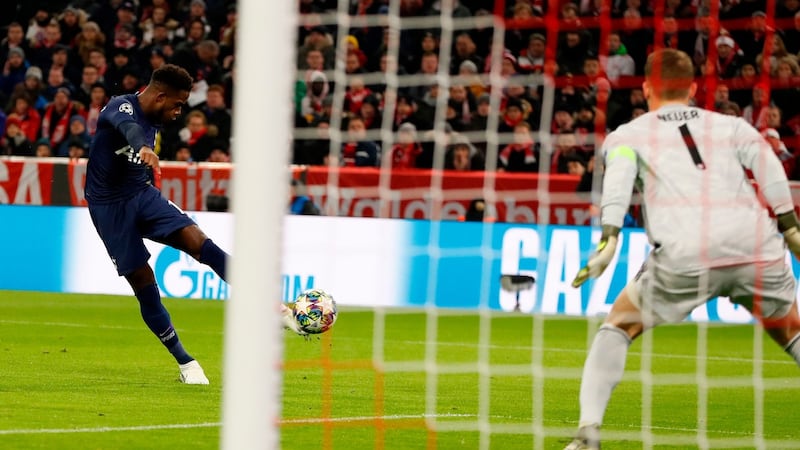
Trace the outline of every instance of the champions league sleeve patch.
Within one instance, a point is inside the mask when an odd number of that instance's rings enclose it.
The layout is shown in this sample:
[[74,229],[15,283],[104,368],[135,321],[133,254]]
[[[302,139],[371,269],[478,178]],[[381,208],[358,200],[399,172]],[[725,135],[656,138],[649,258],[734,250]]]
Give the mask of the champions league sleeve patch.
[[131,104],[126,102],[121,104],[120,105],[118,109],[119,112],[127,114],[131,116],[134,114],[133,107]]

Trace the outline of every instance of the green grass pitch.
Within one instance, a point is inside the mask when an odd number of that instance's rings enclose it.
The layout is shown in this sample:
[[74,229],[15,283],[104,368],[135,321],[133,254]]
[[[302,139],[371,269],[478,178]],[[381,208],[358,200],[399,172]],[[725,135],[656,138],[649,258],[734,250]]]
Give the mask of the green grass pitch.
[[[482,443],[493,449],[563,448],[577,422],[578,375],[594,325],[580,319],[549,318],[540,320],[521,314],[494,314],[484,320],[492,329],[484,338],[490,345],[479,347],[481,316],[472,313],[439,311],[436,345],[426,343],[426,315],[420,311],[386,310],[383,345],[374,349],[374,311],[343,307],[334,330],[320,339],[308,341],[287,333],[285,343],[284,398],[281,442],[284,449],[479,449]],[[212,386],[187,386],[179,383],[176,364],[142,323],[134,297],[0,292],[0,449],[213,449],[219,446],[224,302],[171,300],[165,301],[187,349],[204,365]],[[770,448],[800,448],[800,379],[794,362],[766,337],[763,343],[764,399],[763,422],[753,422],[756,392],[750,384],[754,334],[751,326],[709,326],[706,370],[712,385],[704,391],[695,383],[698,326],[689,324],[658,328],[652,335],[654,348],[649,358],[654,373],[650,422],[656,448],[696,448],[691,439],[698,427],[698,392],[707,394],[707,437],[712,448],[754,448],[753,437],[761,428]],[[642,417],[640,372],[642,341],[631,345],[625,379],[618,387],[606,417],[604,449],[639,449]],[[533,432],[537,407],[542,413],[538,423],[551,433],[537,442]],[[425,359],[439,363],[437,375],[425,373]],[[532,363],[541,361],[545,377],[533,378]],[[425,419],[437,425],[436,433],[426,430]],[[374,358],[383,358],[382,371],[375,371]],[[533,347],[535,330],[545,340]],[[479,417],[489,433],[479,434]],[[436,384],[435,396],[425,388]],[[479,367],[479,359],[490,363]]]

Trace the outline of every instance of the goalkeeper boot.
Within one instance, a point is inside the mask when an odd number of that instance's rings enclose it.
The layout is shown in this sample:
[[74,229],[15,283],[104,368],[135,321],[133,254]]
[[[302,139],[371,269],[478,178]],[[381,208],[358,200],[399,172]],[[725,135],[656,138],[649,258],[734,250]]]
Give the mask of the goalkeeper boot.
[[591,425],[587,426],[584,426],[580,428],[574,440],[563,449],[565,450],[600,450],[600,435],[599,426],[595,425]]
[[195,359],[187,363],[179,365],[180,371],[180,381],[186,384],[208,385],[209,381],[205,375],[203,369]]

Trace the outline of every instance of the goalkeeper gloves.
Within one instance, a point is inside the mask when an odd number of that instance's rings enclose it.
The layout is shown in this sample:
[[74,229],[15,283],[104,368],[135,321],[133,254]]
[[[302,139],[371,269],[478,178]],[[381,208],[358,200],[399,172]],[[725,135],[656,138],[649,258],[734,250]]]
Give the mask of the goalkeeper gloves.
[[578,288],[590,278],[596,278],[600,276],[612,260],[615,253],[618,240],[617,236],[620,231],[618,227],[607,225],[603,227],[602,236],[595,253],[583,268],[579,270],[572,283],[572,287]]
[[778,228],[782,233],[787,246],[796,259],[800,260],[800,224],[793,210],[777,216],[777,222]]

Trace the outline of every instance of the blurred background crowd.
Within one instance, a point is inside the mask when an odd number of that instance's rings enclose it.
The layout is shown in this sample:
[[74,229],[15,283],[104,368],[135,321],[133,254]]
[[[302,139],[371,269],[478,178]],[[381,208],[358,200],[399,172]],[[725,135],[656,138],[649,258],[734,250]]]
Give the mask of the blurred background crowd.
[[[591,176],[597,139],[648,110],[640,87],[647,53],[660,46],[682,49],[695,59],[699,87],[695,105],[741,117],[762,131],[792,179],[799,180],[800,125],[800,0],[520,0],[455,0],[452,13],[457,29],[405,27],[393,36],[388,26],[389,0],[350,0],[344,5],[354,26],[337,25],[338,0],[298,0],[300,19],[297,42],[293,163],[309,165],[380,166],[398,169],[441,167],[451,170],[546,171]],[[236,4],[234,0],[30,0],[0,3],[0,68],[0,130],[0,153],[9,155],[86,157],[100,110],[111,96],[136,92],[145,85],[154,69],[168,62],[185,67],[195,79],[187,113],[160,133],[156,148],[163,159],[182,161],[230,161],[231,121],[235,65]],[[397,13],[402,17],[440,18],[441,0],[400,0]],[[430,132],[437,125],[446,135],[443,163],[435,160],[435,141]],[[555,98],[546,101],[542,81],[546,77],[555,85]],[[496,34],[491,17],[504,16],[505,32]],[[341,132],[331,153],[331,125]],[[551,146],[543,146],[540,131],[549,131]],[[400,83],[388,83],[388,70],[399,75]],[[490,82],[489,72],[502,80]],[[442,84],[440,74],[452,76]],[[393,131],[389,138],[380,128]],[[399,44],[390,52],[390,41]]]
[[185,161],[230,161],[232,78],[236,11],[234,2],[223,0],[148,0],[139,2],[128,0],[26,0],[0,2],[0,23],[4,37],[0,43],[0,106],[0,127],[3,131],[0,154],[27,156],[58,156],[78,158],[87,156],[100,111],[111,96],[138,92],[148,82],[151,72],[167,62],[177,64],[188,70],[195,81],[189,100],[189,110],[177,121],[165,127],[158,138],[156,149],[163,159]]
[[[400,48],[396,54],[389,50],[392,37],[386,25],[339,27],[322,19],[339,7],[335,0],[300,0],[301,25],[298,36],[298,80],[296,92],[296,127],[317,129],[316,136],[295,140],[294,162],[304,164],[326,164],[330,153],[330,127],[337,124],[343,132],[338,165],[428,168],[437,164],[430,132],[440,117],[446,120],[447,139],[443,168],[455,170],[542,171],[590,175],[593,168],[596,138],[648,111],[640,85],[647,54],[658,46],[681,49],[694,59],[699,87],[695,105],[741,117],[760,130],[783,162],[789,178],[800,179],[800,165],[796,165],[800,131],[800,71],[797,64],[800,47],[800,0],[724,0],[715,3],[708,0],[508,0],[502,3],[486,0],[456,0],[452,11],[453,23],[474,20],[474,26],[457,26],[449,35],[440,28],[403,29],[395,39]],[[400,0],[400,17],[441,16],[441,0]],[[387,0],[351,0],[348,11],[354,23],[362,16],[390,14]],[[502,78],[502,85],[489,83],[495,31],[479,19],[500,14],[506,19],[502,42],[495,48],[495,70]],[[394,63],[398,74],[419,83],[388,89],[386,80],[378,76]],[[339,54],[346,77],[342,101],[337,102],[332,74]],[[546,102],[538,73],[545,75],[556,85],[554,100]],[[397,139],[388,141],[369,130],[377,130],[391,125]],[[494,151],[487,151],[487,135],[499,131],[501,139]],[[539,130],[552,133],[546,159]],[[451,76],[448,86],[440,85],[439,70]],[[344,118],[338,122],[330,113],[340,105]],[[453,44],[444,53],[440,47],[444,38]],[[443,115],[436,116],[437,106],[447,108]],[[449,61],[440,61],[441,54],[450,54]]]

